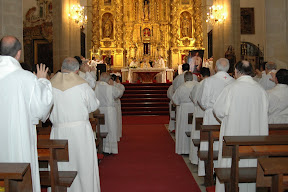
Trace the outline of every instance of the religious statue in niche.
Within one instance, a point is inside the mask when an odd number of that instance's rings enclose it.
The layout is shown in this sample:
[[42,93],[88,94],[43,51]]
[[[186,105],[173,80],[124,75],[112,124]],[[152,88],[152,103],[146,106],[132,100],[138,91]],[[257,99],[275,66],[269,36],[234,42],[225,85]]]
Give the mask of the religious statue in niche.
[[144,0],[144,20],[149,20],[149,1],[148,0]]
[[192,38],[192,22],[190,14],[187,12],[183,12],[181,15],[181,21],[180,25],[181,29],[181,37],[187,37]]
[[113,36],[113,18],[112,14],[108,13],[105,13],[102,18],[102,30],[103,38],[110,38],[110,40]]

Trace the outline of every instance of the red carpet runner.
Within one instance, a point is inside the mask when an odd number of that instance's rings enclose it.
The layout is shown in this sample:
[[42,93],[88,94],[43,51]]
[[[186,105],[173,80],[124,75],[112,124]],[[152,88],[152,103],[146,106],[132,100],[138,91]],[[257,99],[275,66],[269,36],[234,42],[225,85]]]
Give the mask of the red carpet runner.
[[[133,119],[129,118],[129,125],[124,122],[128,123],[126,117],[123,117],[123,136],[119,144],[119,155],[114,155],[106,156],[100,164],[100,173],[101,191],[104,192],[172,192],[185,192],[187,191],[200,192],[199,188],[188,168],[180,155],[175,154],[175,143],[162,123],[164,120],[159,119],[155,122],[155,117],[148,117],[142,116],[142,118],[134,118],[135,125],[132,124]],[[147,124],[147,121],[153,122],[154,124]],[[146,122],[144,126],[141,121]],[[162,124],[156,124],[158,122]]]

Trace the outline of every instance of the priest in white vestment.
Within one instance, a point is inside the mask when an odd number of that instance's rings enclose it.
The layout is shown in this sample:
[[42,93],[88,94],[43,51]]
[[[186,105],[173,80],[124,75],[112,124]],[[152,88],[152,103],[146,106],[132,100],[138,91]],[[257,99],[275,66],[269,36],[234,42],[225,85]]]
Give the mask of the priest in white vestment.
[[78,76],[77,73],[79,69],[79,63],[73,58],[67,58],[62,62],[61,72],[58,72],[51,80],[53,88],[54,106],[51,112],[50,119],[53,125],[51,132],[50,139],[61,139],[68,140],[69,158],[69,162],[58,162],[58,171],[77,171],[77,175],[68,191],[69,192],[100,192],[100,186],[97,155],[95,141],[93,131],[89,119],[89,113],[95,111],[99,106],[99,102],[92,89],[85,80]]
[[[133,59],[129,65],[129,68],[137,68],[138,66],[138,61],[137,63],[136,58],[133,58]],[[133,83],[133,76],[134,76],[132,72],[131,73],[131,69],[129,69],[128,76],[128,81],[131,83]]]
[[119,98],[121,95],[121,91],[113,85],[113,81],[111,80],[111,76],[107,73],[101,73],[99,82],[97,82],[95,89],[95,93],[100,102],[100,113],[105,115],[105,125],[100,125],[100,131],[102,132],[106,132],[108,133],[107,137],[103,139],[103,152],[108,153],[118,154],[118,131],[117,112],[115,106],[115,100]]
[[[175,92],[177,88],[181,86],[185,81],[184,80],[184,75],[188,70],[189,72],[189,64],[187,63],[183,64],[182,67],[183,73],[177,76],[176,77],[173,81],[172,83],[173,87],[173,92]],[[194,73],[193,76],[193,80],[197,81],[197,77]]]
[[191,132],[191,130],[192,126],[188,124],[188,113],[193,113],[194,111],[194,105],[189,97],[191,92],[193,88],[198,82],[193,80],[193,76],[191,72],[186,72],[184,75],[185,83],[178,87],[172,98],[174,104],[177,105],[176,112],[176,121],[175,148],[175,152],[178,154],[189,154],[190,150],[190,144],[191,140],[190,139],[186,134],[185,132]]
[[[251,136],[268,135],[268,105],[269,105],[267,93],[251,76],[253,73],[253,66],[247,61],[240,61],[235,66],[235,77],[238,79],[225,87],[217,99],[214,105],[213,110],[218,119],[221,121],[221,125],[219,139],[218,167],[231,167],[231,158],[223,158],[222,156],[223,136]],[[256,192],[256,183],[239,183],[239,192]],[[241,159],[239,163],[239,167],[257,167],[257,159]],[[224,184],[221,184],[217,178],[216,185],[216,192],[221,192],[225,191]]]
[[202,67],[200,73],[200,78],[201,82],[196,85],[195,85],[190,94],[190,98],[191,100],[194,104],[194,110],[192,123],[191,138],[190,151],[189,155],[189,159],[192,164],[198,165],[199,158],[198,157],[198,147],[194,146],[192,139],[200,139],[200,130],[196,130],[196,117],[203,117],[204,115],[204,110],[199,106],[198,102],[201,98],[200,97],[199,91],[203,85],[203,80],[209,77],[210,76],[210,72],[209,68]]
[[[213,112],[213,106],[220,93],[221,93],[224,88],[224,87],[233,82],[234,82],[234,80],[227,72],[229,69],[229,62],[226,58],[221,58],[216,61],[216,69],[217,73],[214,75],[208,78],[203,81],[203,85],[199,91],[200,96],[199,105],[205,110],[203,120],[203,125],[219,125],[219,123],[215,118]],[[198,170],[198,175],[200,176],[204,176],[205,174],[205,168],[204,163],[203,161],[199,161]],[[201,142],[200,145],[200,151],[208,151],[208,142]],[[219,141],[215,142],[214,141],[213,150],[217,151],[218,149],[218,142]]]
[[117,128],[118,126],[117,136],[117,140],[120,141],[120,139],[122,136],[122,118],[121,103],[120,98],[122,97],[125,90],[125,88],[123,84],[122,85],[119,79],[119,76],[117,76],[113,74],[112,77],[112,78],[114,82],[113,82],[114,84],[113,85],[120,90],[121,94],[120,95],[115,101],[115,105],[117,113],[117,121],[118,125]]
[[92,71],[90,66],[89,66],[87,61],[85,61],[80,65],[79,76],[82,78],[86,81],[87,81],[87,82],[92,89],[94,89],[96,84],[96,68],[91,68],[93,69]]
[[[162,72],[157,74],[156,77],[156,81],[160,83],[166,83],[166,70],[165,70]],[[154,68],[164,68],[162,69],[166,68],[165,63],[165,62],[162,56],[159,56],[159,58],[155,63]]]
[[[272,89],[272,88],[276,86],[275,82],[271,81],[272,77],[271,73],[276,73],[277,71],[276,72],[277,65],[275,63],[269,62],[265,64],[265,71],[262,71],[262,73],[258,71],[258,76],[260,76],[260,79],[258,81],[261,86],[266,90]],[[255,80],[257,80],[256,78]]]
[[53,101],[51,83],[46,79],[48,68],[46,70],[44,65],[37,66],[37,76],[28,71],[22,69],[19,61],[21,54],[21,44],[17,38],[10,36],[6,36],[1,39],[0,46],[0,50],[1,54],[0,59],[0,104],[1,108],[0,113],[0,119],[1,123],[0,132],[0,162],[7,162],[30,163],[32,180],[33,192],[41,192],[40,183],[38,159],[37,146],[37,139],[36,126],[41,119],[44,123],[48,117]]
[[269,100],[269,124],[281,124],[288,123],[288,74],[288,70],[286,69],[280,69],[276,74],[276,76],[275,80],[276,86],[273,88],[267,91],[268,96]]
[[175,130],[175,120],[171,120],[174,118],[175,118],[176,113],[174,112],[176,111],[172,111],[172,107],[173,103],[172,99],[173,93],[173,85],[170,85],[167,91],[167,96],[170,100],[169,105],[169,125],[168,129],[170,132],[174,130]]

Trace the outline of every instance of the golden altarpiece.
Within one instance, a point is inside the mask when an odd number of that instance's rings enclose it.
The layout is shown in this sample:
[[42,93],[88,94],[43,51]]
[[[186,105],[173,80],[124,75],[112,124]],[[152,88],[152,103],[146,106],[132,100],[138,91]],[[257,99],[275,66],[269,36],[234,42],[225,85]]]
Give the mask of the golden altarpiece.
[[128,65],[133,57],[140,61],[146,59],[153,61],[161,55],[166,62],[166,66],[170,68],[176,68],[181,62],[184,56],[189,54],[189,50],[203,49],[202,11],[201,10],[201,0],[93,0],[92,7],[92,25],[92,44],[93,48],[92,55],[98,56],[102,55],[111,57],[113,61],[113,69],[119,69]]

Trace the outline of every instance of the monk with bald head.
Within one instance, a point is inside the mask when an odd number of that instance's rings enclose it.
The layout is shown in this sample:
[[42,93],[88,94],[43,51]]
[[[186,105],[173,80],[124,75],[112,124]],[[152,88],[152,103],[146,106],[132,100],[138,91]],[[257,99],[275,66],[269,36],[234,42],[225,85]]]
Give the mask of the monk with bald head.
[[0,162],[21,162],[30,163],[33,188],[33,192],[41,192],[40,183],[38,159],[37,148],[37,141],[36,126],[41,119],[44,123],[48,117],[49,112],[53,102],[51,83],[46,78],[48,69],[43,65],[37,66],[37,75],[23,69],[22,68],[19,62],[21,55],[21,43],[16,37],[10,36],[4,36],[0,42],[0,96],[0,120],[1,124],[0,129]]
[[[269,105],[267,93],[251,76],[253,73],[253,66],[247,61],[240,61],[235,66],[235,73],[236,81],[226,86],[217,99],[213,107],[213,111],[215,115],[221,122],[219,142],[218,167],[231,167],[231,158],[222,158],[223,136],[251,136],[268,135],[268,105]],[[239,163],[239,167],[257,167],[257,159],[241,159]],[[248,184],[244,183],[239,185],[239,191],[251,192],[256,191],[256,183],[250,183]],[[216,187],[216,192],[221,192],[225,191],[224,184],[221,184],[217,178]]]

